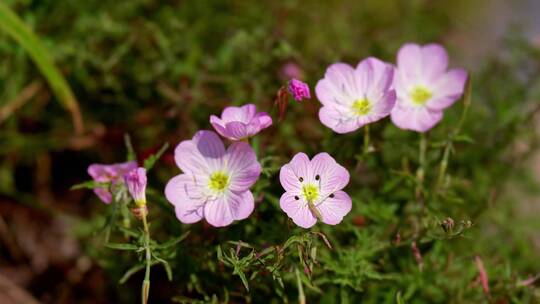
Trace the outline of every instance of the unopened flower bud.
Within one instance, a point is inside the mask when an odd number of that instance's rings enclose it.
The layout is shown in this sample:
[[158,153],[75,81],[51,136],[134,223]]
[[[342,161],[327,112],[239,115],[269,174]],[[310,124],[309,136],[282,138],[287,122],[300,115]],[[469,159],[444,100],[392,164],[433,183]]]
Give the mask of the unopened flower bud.
[[134,200],[136,205],[139,207],[146,205],[146,196],[145,192],[147,183],[146,169],[140,167],[135,169],[134,169],[129,172],[124,176],[124,180],[128,190],[130,194]]
[[305,83],[299,80],[293,78],[289,83],[288,89],[291,94],[296,101],[301,101],[304,99],[310,99],[311,97],[309,86]]

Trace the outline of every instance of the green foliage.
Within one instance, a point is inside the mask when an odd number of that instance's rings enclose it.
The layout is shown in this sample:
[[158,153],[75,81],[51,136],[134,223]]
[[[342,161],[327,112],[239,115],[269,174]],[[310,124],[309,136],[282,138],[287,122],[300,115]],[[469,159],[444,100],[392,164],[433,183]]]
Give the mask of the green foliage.
[[[530,157],[538,151],[537,116],[540,93],[540,51],[515,30],[469,68],[471,76],[464,98],[447,110],[442,122],[424,137],[398,129],[386,119],[370,126],[369,133],[335,134],[319,123],[317,100],[289,104],[285,119],[278,123],[273,101],[278,89],[286,82],[281,69],[289,61],[298,64],[312,89],[328,65],[339,60],[353,64],[368,55],[395,62],[395,53],[403,42],[441,42],[449,49],[451,66],[458,65],[460,55],[469,54],[469,47],[458,42],[463,29],[462,12],[478,12],[479,3],[468,1],[280,1],[257,2],[235,1],[122,1],[114,4],[102,1],[38,1],[12,0],[9,5],[37,33],[72,86],[88,121],[90,143],[80,148],[63,132],[70,122],[55,105],[48,104],[46,112],[32,104],[22,108],[2,125],[0,182],[2,194],[23,202],[40,201],[36,194],[27,194],[15,177],[17,168],[36,168],[35,155],[61,154],[53,169],[59,176],[76,164],[119,162],[126,159],[121,134],[132,134],[125,138],[128,160],[139,159],[149,171],[148,203],[151,238],[146,245],[141,222],[130,213],[126,191],[118,188],[117,202],[104,207],[90,193],[76,202],[86,207],[74,227],[86,253],[107,273],[113,294],[127,302],[136,301],[146,263],[145,250],[149,247],[152,285],[150,299],[156,302],[205,303],[286,303],[299,301],[333,303],[538,303],[538,282],[523,286],[522,281],[538,273],[538,219],[527,202],[540,191],[531,171]],[[164,183],[178,173],[169,146],[191,137],[196,130],[210,128],[208,116],[220,113],[225,105],[251,103],[275,116],[273,125],[251,141],[264,171],[253,190],[257,208],[249,218],[219,230],[202,223],[183,225],[175,218],[174,207],[163,198]],[[283,192],[278,180],[279,168],[300,150],[311,156],[325,150],[350,170],[352,180],[346,190],[353,198],[353,209],[338,226],[317,225],[310,233],[295,226],[279,208],[279,198]],[[0,36],[0,102],[14,99],[23,87],[39,76],[15,42]],[[489,277],[490,295],[486,297],[479,282],[474,256],[482,257]],[[80,158],[65,164],[62,155],[74,149]],[[108,187],[94,182],[82,182],[72,189]],[[27,120],[44,125],[40,130],[23,128]],[[72,185],[88,178],[83,167]]]

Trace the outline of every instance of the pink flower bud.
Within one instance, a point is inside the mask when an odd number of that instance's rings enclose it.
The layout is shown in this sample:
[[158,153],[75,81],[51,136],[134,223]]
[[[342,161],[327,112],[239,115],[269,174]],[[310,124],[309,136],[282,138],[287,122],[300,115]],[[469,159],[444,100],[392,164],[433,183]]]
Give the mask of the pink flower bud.
[[309,99],[311,98],[309,86],[305,83],[299,80],[293,78],[289,83],[288,89],[290,93],[291,93],[296,101],[301,101],[304,99]]
[[142,206],[146,205],[146,196],[145,192],[147,183],[146,169],[140,167],[130,171],[124,176],[124,180],[129,192],[134,200],[137,206]]

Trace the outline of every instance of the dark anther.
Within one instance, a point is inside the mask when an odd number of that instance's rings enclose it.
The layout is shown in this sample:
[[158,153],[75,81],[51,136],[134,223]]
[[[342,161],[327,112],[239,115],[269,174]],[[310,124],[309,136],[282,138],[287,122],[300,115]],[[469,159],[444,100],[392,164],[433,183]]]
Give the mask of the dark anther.
[[299,177],[299,181],[302,182],[303,182],[304,178],[303,180],[303,177]]
[[330,198],[334,198],[335,195],[333,193],[329,195]]
[[320,178],[319,174],[318,176],[317,174],[315,177],[316,180],[319,180]]
[[293,197],[296,199],[294,200],[299,200],[299,197],[297,196]]

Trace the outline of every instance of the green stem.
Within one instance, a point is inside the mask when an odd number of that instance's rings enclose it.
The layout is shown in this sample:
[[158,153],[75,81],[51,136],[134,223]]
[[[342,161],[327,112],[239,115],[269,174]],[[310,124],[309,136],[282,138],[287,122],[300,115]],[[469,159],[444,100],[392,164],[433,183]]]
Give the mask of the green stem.
[[366,124],[364,127],[364,131],[363,146],[364,154],[368,154],[370,151],[369,152],[370,139],[370,135],[369,124]]
[[420,133],[419,152],[419,166],[416,173],[417,185],[415,193],[417,199],[420,203],[423,210],[424,205],[422,193],[426,167],[427,166],[426,161],[427,138],[425,133]]
[[295,273],[296,275],[298,292],[299,302],[301,304],[305,304],[306,302],[306,300],[302,284],[299,271],[298,268],[295,268]]
[[468,111],[471,104],[471,82],[470,77],[466,84],[465,91],[463,99],[463,109],[460,118],[456,127],[450,135],[450,137],[447,142],[444,149],[443,156],[440,163],[439,168],[439,172],[436,186],[436,190],[440,190],[444,181],[449,159],[450,154],[452,146],[452,142],[455,136],[459,135],[459,134],[467,116]]
[[148,226],[146,213],[144,213],[142,218],[143,222],[144,230],[144,243],[146,258],[146,263],[145,276],[142,287],[141,294],[142,300],[142,304],[146,304],[148,300],[150,287],[150,272],[151,262],[150,239],[150,235]]
[[451,146],[451,141],[449,141],[446,145],[443,153],[443,157],[440,163],[436,189],[439,190],[442,186],[444,182],[447,167],[450,154]]

